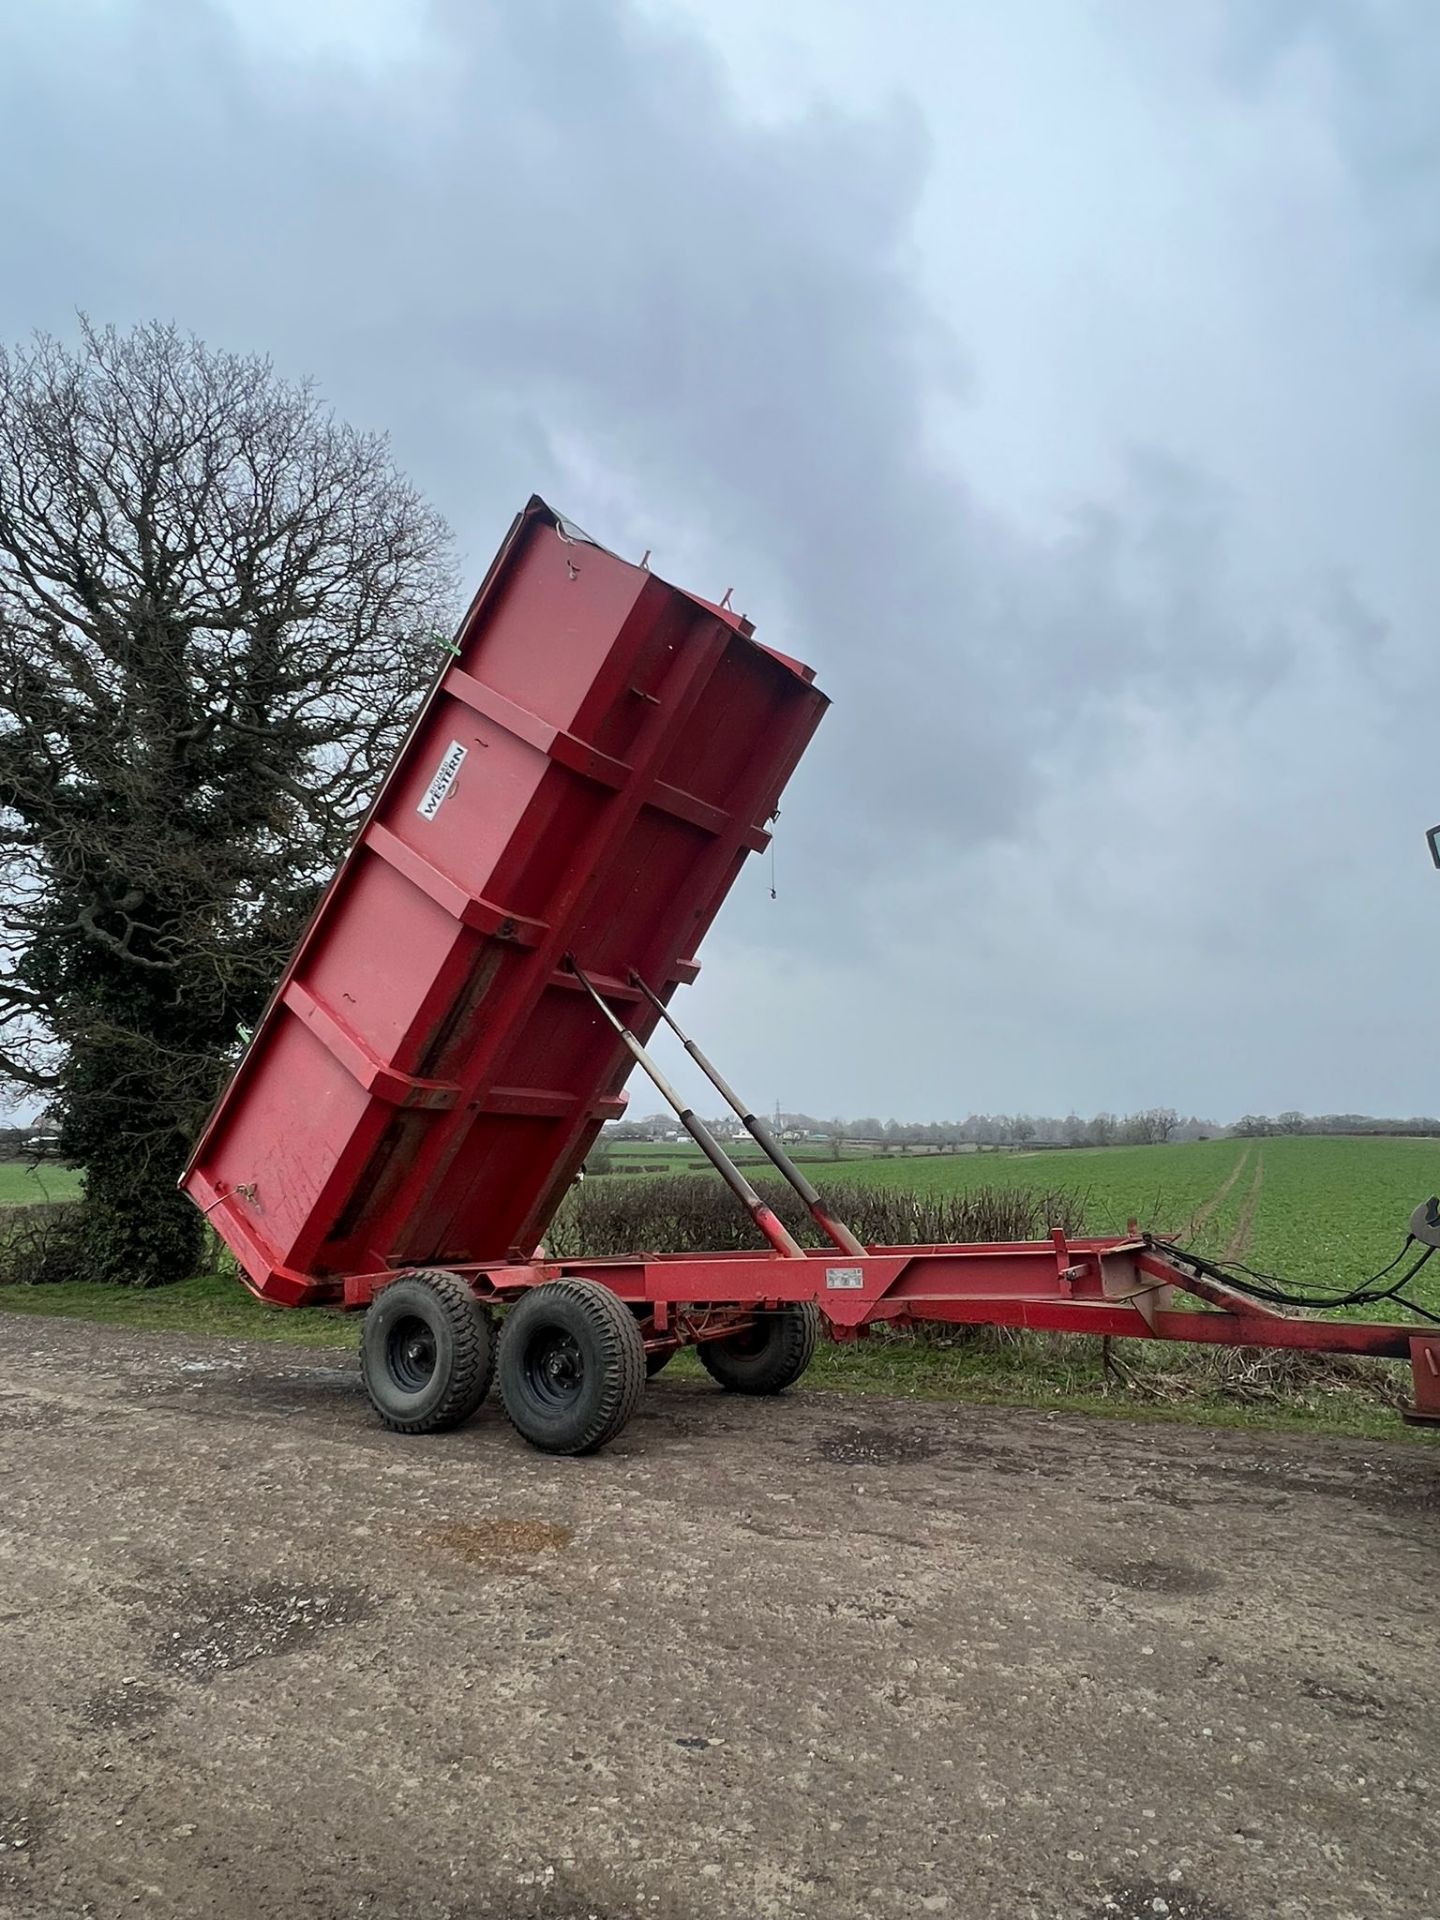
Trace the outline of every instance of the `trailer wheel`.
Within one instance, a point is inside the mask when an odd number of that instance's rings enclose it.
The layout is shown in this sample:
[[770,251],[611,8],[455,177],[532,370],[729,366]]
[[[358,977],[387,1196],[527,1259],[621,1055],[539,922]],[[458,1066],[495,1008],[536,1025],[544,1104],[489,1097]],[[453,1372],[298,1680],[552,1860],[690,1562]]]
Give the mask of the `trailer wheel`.
[[754,1395],[774,1395],[786,1389],[802,1376],[812,1359],[819,1336],[819,1315],[814,1303],[792,1303],[771,1312],[757,1314],[751,1328],[723,1339],[700,1342],[697,1350],[700,1361],[716,1382],[728,1391]]
[[499,1389],[507,1416],[524,1439],[545,1452],[574,1455],[596,1451],[614,1439],[635,1411],[646,1380],[646,1359],[641,1332],[633,1313],[607,1287],[585,1279],[545,1283],[526,1294],[505,1318],[499,1349]]
[[489,1389],[496,1365],[493,1318],[460,1277],[444,1272],[409,1274],[391,1283],[377,1294],[366,1313],[361,1338],[361,1371],[370,1401],[382,1423],[394,1431],[411,1434],[430,1433],[458,1426],[476,1411]]

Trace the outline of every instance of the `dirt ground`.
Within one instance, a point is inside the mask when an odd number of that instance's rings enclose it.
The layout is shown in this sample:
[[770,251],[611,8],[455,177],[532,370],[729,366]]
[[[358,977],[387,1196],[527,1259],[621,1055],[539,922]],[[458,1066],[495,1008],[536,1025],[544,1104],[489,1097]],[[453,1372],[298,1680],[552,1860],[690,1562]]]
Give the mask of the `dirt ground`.
[[491,1407],[459,1434],[407,1441],[372,1425],[351,1357],[9,1317],[0,1327],[0,1914],[316,1920],[748,1920],[758,1915],[1265,1920],[1419,1920],[1440,1915],[1440,1720],[1434,1711],[1440,1449],[1316,1441],[804,1393],[757,1403],[661,1381],[621,1442],[593,1461],[553,1461],[525,1449]]

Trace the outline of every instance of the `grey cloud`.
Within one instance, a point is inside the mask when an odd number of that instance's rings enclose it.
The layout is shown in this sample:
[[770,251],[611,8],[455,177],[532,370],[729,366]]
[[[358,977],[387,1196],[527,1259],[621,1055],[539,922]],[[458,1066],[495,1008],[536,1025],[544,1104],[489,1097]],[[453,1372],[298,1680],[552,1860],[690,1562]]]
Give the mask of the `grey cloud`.
[[943,332],[915,292],[905,238],[926,170],[926,134],[910,110],[861,121],[831,111],[774,129],[745,124],[700,44],[611,4],[442,8],[433,71],[390,84],[331,66],[264,65],[206,8],[148,0],[80,46],[44,39],[10,63],[5,132],[12,180],[27,154],[39,201],[13,262],[6,318],[11,331],[33,316],[30,288],[54,284],[59,249],[81,300],[105,313],[155,311],[250,346],[258,341],[422,447],[421,475],[481,551],[506,502],[527,487],[556,427],[580,435],[662,503],[662,518],[705,520],[715,549],[758,556],[774,605],[843,696],[822,751],[873,848],[911,814],[981,838],[1017,825],[1047,726],[1134,683],[1152,691],[1254,672],[1267,644],[1207,607],[1224,526],[1198,481],[1153,457],[1132,467],[1137,519],[1096,513],[1072,541],[1047,554],[995,523],[925,451],[927,392],[954,373]]
[[[913,900],[932,871],[958,903],[940,938],[960,942],[988,911],[974,851],[1025,839],[1045,798],[1120,764],[1156,714],[1223,722],[1274,695],[1303,647],[1294,611],[1234,555],[1237,501],[1184,455],[1153,446],[1131,450],[1121,486],[1044,534],[1004,521],[932,451],[937,395],[961,408],[985,375],[968,361],[963,297],[951,322],[921,296],[909,239],[931,167],[933,133],[905,102],[864,114],[828,107],[779,124],[748,118],[703,41],[612,0],[439,6],[425,57],[384,70],[262,55],[202,0],[140,0],[109,13],[56,7],[7,22],[0,71],[0,178],[6,182],[0,332],[67,326],[73,306],[121,321],[159,315],[317,378],[351,418],[393,428],[401,457],[456,525],[474,572],[516,501],[535,486],[607,541],[676,548],[736,586],[767,637],[813,659],[837,703],[797,786],[782,848],[796,904],[765,924],[769,948],[812,946],[846,897],[880,901],[903,879]],[[1387,615],[1357,580],[1319,614],[1340,649],[1371,649]],[[856,914],[845,943],[857,993],[897,937],[882,915]],[[996,1094],[999,1104],[1114,1101],[1101,1086]],[[1262,88],[1284,48],[1276,34],[1245,51],[1243,84]],[[852,1104],[886,1104],[883,1067],[868,1064]],[[1134,1097],[1205,1105],[1204,1089],[1136,1088]],[[758,941],[761,919],[743,903],[727,925]],[[577,445],[598,480],[576,489]],[[1062,884],[1041,864],[1036,888]]]
[[1378,222],[1374,242],[1376,257],[1433,297],[1440,292],[1440,221],[1436,190],[1440,182],[1440,125],[1435,108],[1440,95],[1440,35],[1433,12],[1408,0],[1274,0],[1260,7],[1235,0],[1221,10],[1220,66],[1244,90],[1263,90],[1283,83],[1306,61],[1324,73],[1327,82],[1312,93],[1316,118],[1330,123],[1358,188]]

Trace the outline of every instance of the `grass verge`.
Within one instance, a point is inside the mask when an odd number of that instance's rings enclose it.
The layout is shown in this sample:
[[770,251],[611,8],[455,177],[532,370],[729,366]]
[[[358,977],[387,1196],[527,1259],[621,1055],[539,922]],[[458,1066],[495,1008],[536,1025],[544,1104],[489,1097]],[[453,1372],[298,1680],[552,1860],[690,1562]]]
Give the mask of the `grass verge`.
[[0,1287],[0,1311],[118,1325],[141,1331],[169,1331],[315,1347],[355,1346],[358,1342],[359,1316],[326,1309],[288,1310],[267,1305],[254,1298],[231,1274],[205,1274],[164,1288],[132,1289],[83,1282]]
[[[1435,1432],[1403,1426],[1396,1408],[1404,1381],[1404,1367],[1380,1362],[1275,1377],[1224,1378],[1209,1351],[1122,1342],[1124,1378],[1107,1371],[1100,1341],[983,1330],[954,1339],[879,1336],[846,1346],[823,1343],[804,1382],[808,1389],[900,1399],[948,1400],[1235,1428],[1435,1443]],[[84,1283],[0,1287],[0,1311],[222,1338],[241,1338],[302,1347],[356,1347],[360,1316],[322,1309],[284,1310],[259,1303],[231,1275],[203,1275],[168,1288],[134,1291]],[[663,1380],[703,1380],[706,1376],[693,1352],[683,1352],[667,1367]]]

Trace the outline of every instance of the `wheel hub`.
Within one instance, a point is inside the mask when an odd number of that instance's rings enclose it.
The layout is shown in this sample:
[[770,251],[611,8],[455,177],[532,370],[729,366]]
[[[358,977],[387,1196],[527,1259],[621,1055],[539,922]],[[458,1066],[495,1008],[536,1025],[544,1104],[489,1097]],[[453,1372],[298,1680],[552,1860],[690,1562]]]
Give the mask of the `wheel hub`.
[[537,1336],[526,1355],[525,1372],[536,1395],[552,1405],[568,1400],[580,1391],[584,1380],[584,1362],[579,1346],[572,1336],[559,1331],[547,1329]]
[[419,1317],[411,1315],[401,1319],[391,1331],[386,1354],[388,1369],[397,1386],[406,1392],[420,1392],[434,1376],[437,1363],[437,1349],[434,1331]]

